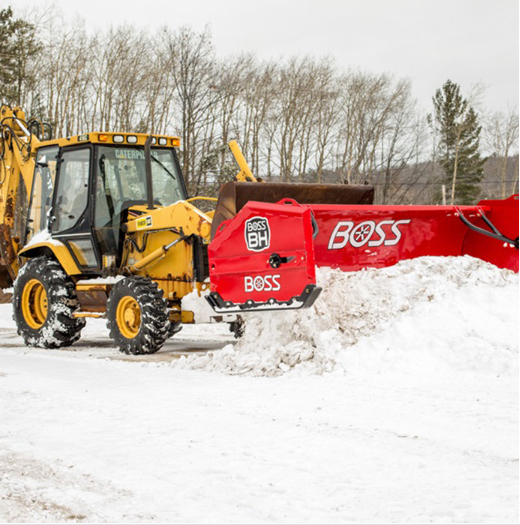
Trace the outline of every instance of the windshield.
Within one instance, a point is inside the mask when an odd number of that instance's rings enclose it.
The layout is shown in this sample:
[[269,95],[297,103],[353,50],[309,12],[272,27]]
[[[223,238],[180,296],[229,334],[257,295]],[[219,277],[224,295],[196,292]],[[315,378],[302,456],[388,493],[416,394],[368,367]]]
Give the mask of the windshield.
[[[96,227],[102,227],[114,224],[114,217],[119,218],[120,212],[135,204],[146,204],[147,200],[145,169],[145,155],[143,149],[134,148],[98,146],[98,151],[96,171],[96,194],[95,221]],[[187,197],[181,179],[172,151],[168,149],[151,149],[154,202],[158,205],[167,206]]]

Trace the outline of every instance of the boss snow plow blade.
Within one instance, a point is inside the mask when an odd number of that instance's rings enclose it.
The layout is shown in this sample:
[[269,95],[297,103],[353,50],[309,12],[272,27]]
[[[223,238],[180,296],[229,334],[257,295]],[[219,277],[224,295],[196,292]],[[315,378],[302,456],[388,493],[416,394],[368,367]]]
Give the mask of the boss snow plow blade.
[[280,203],[247,202],[233,219],[220,223],[208,250],[211,290],[207,300],[217,313],[224,313],[265,310],[292,309],[311,307],[321,291],[316,285],[316,279],[313,238],[317,233],[317,227],[309,207],[300,205],[293,200],[287,199]]
[[484,200],[473,206],[342,206],[310,205],[319,227],[319,233],[314,242],[316,266],[327,266],[347,271],[354,271],[369,267],[379,268],[393,265],[402,260],[425,256],[455,256],[470,255],[504,268],[519,272],[518,236],[519,232],[519,207],[518,194],[504,200]]
[[242,312],[248,310],[277,309],[310,307],[321,291],[316,287],[315,266],[337,268],[346,271],[392,266],[402,260],[425,256],[474,256],[497,266],[519,272],[518,244],[519,224],[519,207],[518,194],[503,200],[484,200],[473,206],[413,206],[373,205],[373,188],[369,186],[252,183],[234,182],[224,185],[220,193],[212,224],[212,240],[208,249],[211,289],[208,301],[217,312]]
[[455,256],[470,255],[504,268],[519,272],[518,244],[519,226],[519,205],[518,194],[503,200],[483,200],[473,206],[372,205],[374,189],[370,186],[325,185],[303,184],[239,183],[235,182],[224,185],[220,194],[212,225],[213,235],[217,232],[222,221],[232,219],[250,201],[272,202],[280,197],[290,197],[311,210],[317,225],[313,246],[316,266],[338,268],[344,271],[354,271],[369,267],[379,268],[393,265],[402,260],[425,256]]

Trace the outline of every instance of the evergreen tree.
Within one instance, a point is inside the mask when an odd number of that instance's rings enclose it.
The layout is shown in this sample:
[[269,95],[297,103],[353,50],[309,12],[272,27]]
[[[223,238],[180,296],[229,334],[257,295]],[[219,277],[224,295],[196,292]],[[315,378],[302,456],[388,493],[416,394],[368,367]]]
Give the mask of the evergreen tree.
[[433,98],[434,110],[434,116],[429,118],[430,122],[438,133],[439,139],[439,159],[444,171],[448,198],[452,204],[473,204],[479,196],[481,189],[480,185],[483,175],[483,166],[486,159],[481,158],[479,150],[480,144],[480,135],[482,128],[479,124],[477,114],[466,99],[461,95],[460,87],[449,79],[441,88],[437,90]]
[[37,39],[34,25],[22,19],[15,19],[11,7],[0,10],[0,100],[13,105],[22,105],[24,88],[34,80],[27,67],[28,62],[43,48]]
[[0,10],[0,102],[9,99],[9,92],[14,80],[14,53],[12,47],[12,42],[14,33],[12,8],[8,7],[9,8]]

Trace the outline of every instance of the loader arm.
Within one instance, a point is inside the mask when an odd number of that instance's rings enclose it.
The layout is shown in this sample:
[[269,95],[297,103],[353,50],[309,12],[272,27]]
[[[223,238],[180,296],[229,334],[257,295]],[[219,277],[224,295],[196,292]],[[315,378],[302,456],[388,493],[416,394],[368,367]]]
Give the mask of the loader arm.
[[233,140],[228,143],[228,145],[240,170],[236,176],[236,180],[240,182],[261,182],[253,174],[242,152],[240,147],[236,141]]

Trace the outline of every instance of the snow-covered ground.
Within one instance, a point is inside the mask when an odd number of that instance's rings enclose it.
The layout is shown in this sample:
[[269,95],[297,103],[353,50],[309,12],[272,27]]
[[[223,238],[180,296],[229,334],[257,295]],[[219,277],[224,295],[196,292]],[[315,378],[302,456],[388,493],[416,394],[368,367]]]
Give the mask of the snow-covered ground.
[[388,269],[345,274],[326,270],[319,273],[325,291],[311,310],[251,316],[243,339],[233,347],[225,326],[187,327],[154,356],[127,357],[112,348],[102,321],[89,321],[82,340],[69,350],[53,351],[23,348],[15,332],[9,306],[0,304],[0,521],[177,522],[518,522],[518,276],[467,257],[454,259],[428,258],[405,262]]

